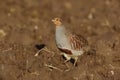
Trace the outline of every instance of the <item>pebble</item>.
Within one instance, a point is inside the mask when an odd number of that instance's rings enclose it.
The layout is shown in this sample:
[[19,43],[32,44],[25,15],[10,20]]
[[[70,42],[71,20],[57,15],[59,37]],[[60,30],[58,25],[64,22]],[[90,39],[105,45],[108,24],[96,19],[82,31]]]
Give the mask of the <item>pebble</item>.
[[0,29],[0,38],[4,38],[2,37],[6,36],[6,34],[4,30]]
[[72,4],[69,2],[65,2],[64,4],[65,8],[70,9],[72,8]]

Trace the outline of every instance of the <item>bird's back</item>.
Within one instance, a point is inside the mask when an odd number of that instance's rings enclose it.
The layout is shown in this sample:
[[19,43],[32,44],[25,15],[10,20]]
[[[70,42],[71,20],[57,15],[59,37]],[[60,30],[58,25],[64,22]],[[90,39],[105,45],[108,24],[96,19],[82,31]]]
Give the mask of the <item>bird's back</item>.
[[77,35],[73,33],[69,32],[71,31],[66,30],[64,26],[60,26],[62,27],[57,27],[56,30],[56,42],[59,49],[62,49],[69,50],[73,53],[77,55],[78,55],[82,54],[83,50],[83,47],[87,46],[88,43],[86,39],[83,37],[79,35]]

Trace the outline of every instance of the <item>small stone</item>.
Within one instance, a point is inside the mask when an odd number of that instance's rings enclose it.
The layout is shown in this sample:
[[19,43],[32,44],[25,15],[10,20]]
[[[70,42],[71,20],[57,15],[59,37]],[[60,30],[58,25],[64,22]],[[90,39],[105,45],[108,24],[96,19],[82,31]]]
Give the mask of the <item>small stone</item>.
[[6,34],[4,30],[0,29],[0,38],[4,38],[2,37],[6,36]]
[[102,25],[105,26],[110,26],[110,21],[109,23],[108,19],[104,19],[106,20],[100,24]]
[[10,8],[10,12],[12,13],[16,11],[15,8]]
[[91,12],[88,16],[88,20],[89,18],[90,20],[94,18],[92,13]]
[[110,0],[106,0],[105,3],[106,5],[110,5]]
[[114,71],[112,71],[114,70],[110,71],[112,75],[114,75]]
[[7,16],[10,17],[11,15],[11,13],[8,13]]
[[33,27],[35,28],[33,29],[38,30],[38,26],[37,25]]
[[70,9],[72,8],[72,4],[69,2],[65,2],[64,4],[65,8]]
[[96,11],[96,9],[95,8],[91,8],[90,11],[90,13],[88,15],[88,19],[90,19],[90,20],[94,18],[95,16],[94,15]]

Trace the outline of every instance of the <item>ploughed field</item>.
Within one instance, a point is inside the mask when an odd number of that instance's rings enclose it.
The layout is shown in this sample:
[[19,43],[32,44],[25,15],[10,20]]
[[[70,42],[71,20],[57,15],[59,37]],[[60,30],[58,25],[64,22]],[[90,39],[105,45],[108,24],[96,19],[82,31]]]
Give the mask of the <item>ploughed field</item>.
[[[120,0],[6,0],[2,1],[2,0],[0,2],[0,80],[120,80]],[[64,65],[64,58],[60,54],[60,52],[57,48],[55,44],[55,28],[51,20],[56,17],[61,17],[66,27],[71,30],[78,34],[80,34],[85,37],[88,41],[90,46],[96,50],[94,51],[80,56],[76,67],[74,67],[72,63],[68,62]],[[37,55],[38,51],[40,53]]]

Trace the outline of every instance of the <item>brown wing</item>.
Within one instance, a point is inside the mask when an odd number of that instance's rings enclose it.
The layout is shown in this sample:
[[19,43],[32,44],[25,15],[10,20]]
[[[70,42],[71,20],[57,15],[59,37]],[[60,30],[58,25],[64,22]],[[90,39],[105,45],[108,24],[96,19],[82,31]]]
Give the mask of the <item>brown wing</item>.
[[67,54],[71,55],[72,53],[70,50],[66,49],[58,48],[59,50]]
[[79,50],[83,47],[87,45],[88,45],[88,43],[86,39],[80,35],[79,35],[74,34],[70,35],[70,40],[71,48],[77,50]]

